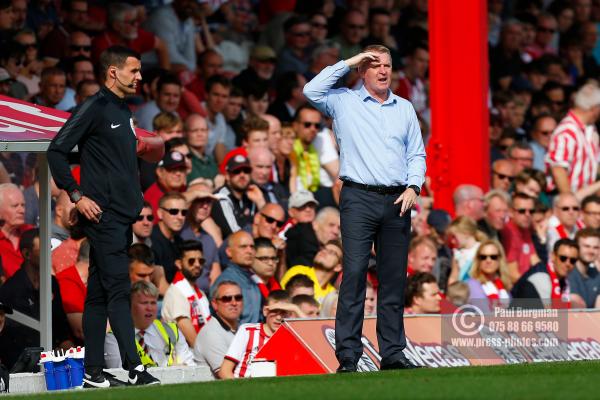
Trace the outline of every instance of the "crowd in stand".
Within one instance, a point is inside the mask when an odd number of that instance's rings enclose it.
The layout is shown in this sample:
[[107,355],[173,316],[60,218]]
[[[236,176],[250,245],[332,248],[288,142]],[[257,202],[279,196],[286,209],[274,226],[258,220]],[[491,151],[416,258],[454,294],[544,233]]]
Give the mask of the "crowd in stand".
[[[138,351],[145,366],[208,364],[215,375],[224,378],[251,376],[249,361],[286,318],[335,317],[343,254],[340,238],[338,150],[333,126],[303,96],[303,86],[325,67],[357,54],[365,45],[382,44],[391,50],[394,71],[393,92],[413,102],[425,141],[429,138],[427,0],[196,0],[99,2],[91,0],[0,0],[0,94],[68,112],[100,89],[96,66],[101,51],[118,43],[142,53],[143,84],[137,95],[128,100],[138,127],[156,132],[166,143],[165,158],[155,164],[139,160],[145,205],[134,226],[130,251],[131,307]],[[595,125],[600,114],[599,61],[600,0],[489,0],[490,118],[489,134],[492,166],[488,193],[476,185],[462,184],[454,190],[454,213],[432,207],[435,192],[426,183],[412,215],[413,235],[409,248],[405,314],[440,313],[471,302],[487,309],[510,306],[600,308],[598,263],[600,259],[600,182],[597,178],[600,145]],[[1,152],[0,163],[0,360],[11,368],[23,347],[39,344],[39,334],[4,317],[13,309],[39,320],[39,187],[36,155]],[[52,272],[53,346],[65,348],[83,343],[82,323],[90,247],[79,226],[77,212],[66,193],[54,188],[52,195]],[[364,316],[375,315],[377,305],[377,267],[374,253],[369,268]],[[108,325],[105,350],[107,367],[121,366],[116,340]],[[350,73],[337,86],[361,87],[356,73]],[[77,155],[73,156],[73,174],[78,179]]]

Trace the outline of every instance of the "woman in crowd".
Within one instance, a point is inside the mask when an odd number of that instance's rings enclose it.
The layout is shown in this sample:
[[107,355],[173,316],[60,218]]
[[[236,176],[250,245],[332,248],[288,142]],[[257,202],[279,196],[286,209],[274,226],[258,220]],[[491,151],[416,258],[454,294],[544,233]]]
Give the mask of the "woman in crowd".
[[466,282],[469,286],[469,303],[475,305],[484,311],[492,311],[494,307],[506,307],[511,299],[509,293],[511,286],[511,282],[503,249],[500,243],[494,240],[485,240],[479,247],[476,253],[471,272],[471,278]]
[[453,254],[452,269],[450,275],[448,285],[458,281],[465,281],[469,278],[475,256],[481,242],[488,238],[486,235],[477,229],[476,222],[464,215],[453,220],[448,229],[449,239],[451,243],[450,247],[454,247]]

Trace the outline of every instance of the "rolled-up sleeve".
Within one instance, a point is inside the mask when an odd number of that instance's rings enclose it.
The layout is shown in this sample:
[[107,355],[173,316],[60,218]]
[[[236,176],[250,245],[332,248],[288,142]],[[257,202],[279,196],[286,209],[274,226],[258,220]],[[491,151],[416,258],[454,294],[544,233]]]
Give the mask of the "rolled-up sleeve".
[[341,77],[348,73],[350,69],[346,63],[342,60],[332,66],[326,67],[316,76],[304,86],[303,92],[305,96],[310,102],[314,106],[327,116],[334,117],[336,103],[339,99],[334,95],[346,91],[342,89],[331,89]]
[[421,187],[423,183],[426,170],[426,155],[418,119],[414,108],[410,106],[410,114],[408,126],[408,131],[406,147],[407,169],[407,186],[414,185]]

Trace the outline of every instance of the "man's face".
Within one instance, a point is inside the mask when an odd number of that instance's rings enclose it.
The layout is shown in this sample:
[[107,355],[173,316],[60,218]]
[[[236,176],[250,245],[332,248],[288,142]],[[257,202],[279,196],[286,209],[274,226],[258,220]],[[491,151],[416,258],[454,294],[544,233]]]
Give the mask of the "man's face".
[[551,43],[556,32],[557,28],[557,21],[553,18],[544,18],[539,20],[536,30],[536,36],[535,40],[541,47],[545,47]]
[[138,292],[133,294],[131,300],[131,307],[134,326],[140,329],[145,329],[149,327],[157,317],[158,306],[157,305],[157,298]]
[[204,59],[200,69],[200,73],[204,81],[208,80],[211,77],[222,73],[223,67],[223,61],[222,57],[218,54],[214,53],[209,53]]
[[163,84],[156,100],[157,105],[162,111],[171,112],[175,112],[179,106],[181,94],[182,89],[180,85],[174,84]]
[[93,64],[89,61],[80,61],[75,64],[73,73],[71,75],[71,83],[73,88],[77,87],[77,84],[83,80],[94,80],[94,73]]
[[385,53],[376,53],[378,59],[373,61],[369,61],[364,65],[360,65],[359,73],[364,82],[364,85],[368,92],[380,96],[385,96],[390,88],[392,75],[392,62],[389,54]]
[[82,32],[73,32],[70,37],[69,53],[69,57],[73,57],[81,55],[90,58],[91,56],[91,38],[86,34]]
[[266,206],[255,216],[258,236],[270,239],[274,239],[276,237],[280,227],[285,223],[285,215],[283,209],[279,206],[274,204],[270,204]]
[[485,212],[485,218],[489,225],[494,229],[499,231],[503,229],[508,217],[509,211],[508,205],[505,201],[498,197],[493,197],[489,202],[488,206]]
[[15,20],[12,6],[7,7],[7,8],[0,10],[0,30],[4,30],[4,31],[12,29]]
[[270,80],[272,77],[275,70],[275,65],[276,65],[274,60],[259,60],[251,59],[249,64],[255,71],[259,78],[266,80]]
[[[160,135],[164,142],[166,142],[171,139],[176,138],[181,138],[184,136],[183,127],[182,123],[177,123],[170,127],[162,129],[157,130],[156,133]],[[176,148],[171,148],[171,151],[180,151],[174,149]]]
[[410,266],[417,272],[424,272],[431,273],[435,264],[437,260],[437,252],[429,245],[423,244],[419,244],[414,250],[409,253],[408,260]]
[[530,228],[532,225],[532,216],[534,209],[534,204],[535,204],[533,199],[524,199],[518,198],[513,201],[513,207],[511,211],[511,219],[519,228],[526,229]]
[[264,115],[266,113],[269,106],[269,100],[268,93],[265,93],[262,97],[258,98],[253,96],[254,95],[249,95],[246,99],[247,110],[250,114],[260,116]]
[[341,31],[342,35],[347,42],[352,45],[359,44],[363,38],[366,27],[366,22],[365,17],[361,14],[357,12],[350,12],[346,17],[341,27]]
[[186,202],[181,199],[170,199],[164,203],[164,205],[157,210],[159,220],[163,222],[171,231],[175,232],[179,232],[183,227],[187,213],[187,209]]
[[230,88],[229,88],[217,83],[213,85],[207,95],[206,101],[208,109],[214,114],[221,113],[225,108],[229,100]]
[[580,214],[580,208],[579,204],[577,200],[574,196],[562,196],[554,208],[554,213],[562,224],[569,229],[575,226]]
[[87,1],[73,1],[71,5],[67,18],[68,22],[73,26],[80,29],[84,29],[87,28],[88,22],[88,6]]
[[97,93],[100,89],[100,86],[96,83],[88,83],[84,84],[80,91],[80,93],[76,94],[76,103],[79,104],[83,103],[86,99],[92,96]]
[[441,297],[439,288],[437,283],[433,282],[429,283],[423,283],[423,292],[422,296],[418,296],[413,299],[414,307],[416,308],[418,307],[420,313],[433,314],[440,312],[440,305]]
[[298,121],[294,122],[295,129],[297,133],[297,137],[301,140],[303,144],[308,145],[312,143],[317,135],[320,127],[321,121],[321,115],[319,111],[308,109],[303,109],[300,114]]
[[48,76],[42,81],[40,86],[42,98],[45,100],[48,105],[53,107],[60,102],[63,97],[64,97],[66,84],[66,77],[61,74],[57,74]]
[[595,237],[583,237],[578,240],[579,250],[579,256],[580,260],[586,264],[589,264],[596,261],[600,254],[600,238]]
[[253,237],[249,234],[245,233],[230,238],[229,246],[226,251],[232,262],[244,268],[250,268],[254,262],[255,250]]
[[315,296],[315,293],[314,286],[307,287],[301,286],[296,286],[293,288],[286,288],[286,291],[287,289],[291,298],[292,298],[298,295],[307,295],[313,297]]
[[316,209],[317,207],[315,203],[308,203],[298,208],[290,208],[289,213],[291,217],[295,219],[299,223],[305,223],[314,222],[316,215]]
[[14,18],[13,29],[19,30],[24,28],[27,15],[27,0],[12,0],[12,6]]
[[322,245],[332,240],[338,239],[340,234],[340,217],[332,213],[323,218],[320,223],[314,223],[316,235]]
[[17,189],[9,189],[4,191],[4,198],[0,200],[0,219],[3,220],[6,225],[16,227],[25,223],[25,200],[22,192]]
[[115,21],[113,26],[115,30],[123,39],[128,40],[135,40],[138,36],[139,20],[137,14],[137,10],[130,10],[132,11],[125,12],[122,18],[122,21]]
[[511,24],[509,27],[508,25],[504,31],[503,29],[501,40],[503,48],[508,51],[514,51],[518,50],[521,46],[523,38],[523,30],[521,25]]
[[317,253],[314,258],[313,263],[317,266],[323,269],[328,271],[332,271],[341,264],[342,256],[342,250],[338,246],[331,244],[325,246],[320,250]]
[[270,247],[261,247],[256,249],[254,261],[252,265],[252,268],[257,275],[263,279],[268,279],[274,276],[277,265],[278,259],[275,249]]
[[186,134],[189,146],[193,148],[203,148],[207,145],[208,141],[209,131],[207,123],[205,119],[201,117],[197,117],[189,120],[187,124],[188,124],[188,128]]
[[212,306],[219,317],[226,321],[238,321],[243,310],[243,296],[240,287],[236,285],[222,284],[218,290],[215,299],[211,301]]
[[579,256],[577,248],[563,245],[558,248],[556,253],[552,253],[552,260],[556,274],[559,278],[563,278],[567,277],[568,273],[574,268]]
[[154,267],[138,261],[134,261],[129,263],[129,275],[131,283],[134,283],[138,281],[142,281],[151,282],[152,280],[152,276],[154,272]]
[[[265,317],[265,323],[268,327],[271,332],[275,333],[280,326],[285,318],[289,318],[292,314],[288,311],[282,310],[277,309],[268,311],[267,307],[263,307],[263,314]],[[271,302],[267,305],[271,306],[277,303],[273,302]]]
[[287,45],[291,48],[295,50],[302,50],[307,48],[310,44],[310,36],[311,28],[308,23],[300,23],[302,24],[297,24],[291,27],[289,32],[285,33]]
[[243,97],[236,97],[230,96],[227,104],[223,111],[224,116],[227,121],[232,121],[238,118],[242,109],[244,101]]
[[267,155],[269,154],[261,154],[252,157],[251,162],[252,169],[251,173],[251,177],[254,182],[259,185],[263,185],[269,182],[271,174],[273,164],[272,163],[272,158]]
[[203,268],[205,263],[205,260],[201,251],[197,250],[189,250],[184,252],[182,257],[180,261],[181,263],[181,271],[185,278],[189,281],[194,281],[200,277]]
[[36,60],[38,52],[37,47],[37,41],[35,35],[27,33],[21,33],[15,37],[15,40],[25,48],[25,63],[26,65]]
[[304,313],[307,318],[315,318],[319,317],[319,311],[320,313],[319,307],[313,304],[309,303],[301,303],[299,306],[300,310]]
[[515,173],[514,163],[507,160],[504,162],[498,162],[493,166],[492,173],[492,189],[499,189],[508,192],[516,174]]
[[588,227],[596,229],[600,228],[600,203],[591,202],[586,204],[585,208],[583,210],[583,221],[586,227]]
[[428,68],[429,60],[429,53],[423,49],[417,49],[414,53],[410,58],[410,67],[414,76],[424,80]]
[[124,95],[131,95],[136,93],[137,87],[142,78],[141,71],[141,61],[133,57],[128,57],[122,68],[114,67],[113,77],[115,84]]
[[511,152],[511,160],[514,161],[516,168],[516,172],[517,174],[526,168],[533,168],[533,160],[534,158],[533,151],[529,149],[514,148]]
[[269,144],[268,141],[268,135],[267,131],[250,131],[248,134],[247,143],[247,147],[248,151],[256,148],[260,148],[267,149]]
[[279,143],[282,137],[281,124],[279,120],[275,118],[270,118],[268,122],[269,122],[268,138],[268,146],[272,153],[274,154],[278,151]]
[[246,191],[250,183],[251,168],[247,167],[241,167],[227,173],[226,178],[230,186],[235,190],[243,192]]
[[148,207],[142,208],[142,210],[136,221],[132,227],[134,233],[138,238],[143,239],[150,237],[153,225],[154,216],[153,218],[152,208]]
[[365,297],[364,312],[364,316],[371,316],[375,314],[375,308],[377,299],[375,290],[371,287],[367,287],[366,290]]
[[370,33],[373,37],[381,39],[386,39],[389,33],[390,28],[391,24],[391,20],[389,15],[382,14],[378,14],[373,16],[370,23]]
[[555,112],[560,112],[562,109],[565,103],[565,93],[561,88],[557,88],[555,89],[549,90],[545,92],[545,93],[552,103],[552,111]]

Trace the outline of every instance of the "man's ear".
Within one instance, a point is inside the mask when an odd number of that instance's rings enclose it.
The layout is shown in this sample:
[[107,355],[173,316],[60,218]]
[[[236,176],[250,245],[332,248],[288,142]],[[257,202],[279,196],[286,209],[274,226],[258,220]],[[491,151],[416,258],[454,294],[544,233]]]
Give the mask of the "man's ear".
[[177,259],[176,261],[175,259],[175,265],[177,268],[177,269],[181,271],[182,269],[182,261],[181,259]]

